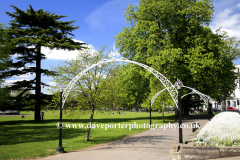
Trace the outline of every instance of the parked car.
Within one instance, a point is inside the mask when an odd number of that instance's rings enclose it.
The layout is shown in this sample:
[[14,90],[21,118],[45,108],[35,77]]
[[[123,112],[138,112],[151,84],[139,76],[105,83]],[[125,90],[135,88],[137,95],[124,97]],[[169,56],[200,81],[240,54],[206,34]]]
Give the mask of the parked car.
[[227,107],[227,110],[238,110],[238,109],[231,107]]

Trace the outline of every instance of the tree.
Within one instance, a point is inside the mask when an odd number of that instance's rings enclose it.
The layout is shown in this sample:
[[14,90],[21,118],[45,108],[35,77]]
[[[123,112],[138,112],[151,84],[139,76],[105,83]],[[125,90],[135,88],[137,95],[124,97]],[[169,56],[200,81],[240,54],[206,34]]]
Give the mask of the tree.
[[131,109],[131,108],[140,107],[140,104],[142,104],[144,99],[148,96],[150,91],[149,88],[149,80],[142,74],[146,72],[141,71],[145,68],[143,68],[134,64],[129,64],[129,63],[125,65],[122,65],[121,69],[118,71],[118,75],[116,77],[116,82],[119,87],[118,90],[118,95],[120,100],[121,98],[121,105]]
[[223,40],[225,45],[225,49],[224,52],[228,54],[233,60],[235,60],[239,58],[240,58],[240,50],[239,48],[240,44],[240,40],[238,40],[238,37],[234,36],[232,37],[228,36],[227,32],[226,31],[222,31],[221,28],[223,27],[220,27],[220,28],[216,30],[216,32],[219,36],[220,34],[222,39]]
[[[74,110],[90,110],[91,112],[89,123],[92,124],[93,121],[94,111],[99,108],[102,109],[102,104],[106,104],[107,98],[112,96],[106,95],[106,91],[103,90],[109,90],[108,81],[109,77],[111,80],[111,74],[112,76],[115,67],[114,63],[104,63],[89,70],[77,81],[72,90],[68,96],[68,105],[63,107],[72,108]],[[90,49],[86,49],[80,52],[76,60],[66,60],[61,62],[61,64],[57,67],[52,68],[52,71],[58,73],[58,75],[53,77],[54,82],[57,84],[61,83],[65,86],[78,74],[85,69],[105,58],[104,51],[106,47],[103,47],[103,49],[97,52]],[[88,127],[85,139],[87,141],[89,140],[90,130],[92,128]],[[73,107],[69,103],[76,100],[77,104]]]
[[8,70],[11,66],[10,65],[12,61],[10,56],[10,52],[12,48],[14,48],[12,44],[9,41],[8,37],[6,33],[6,27],[1,22],[0,25],[0,108],[1,110],[5,109],[2,107],[4,106],[3,104],[9,100],[10,96],[10,91],[7,84],[6,84],[4,80],[5,76],[4,71]]
[[[35,90],[35,94],[31,95],[31,99],[35,99],[35,121],[40,121],[40,111],[41,103],[44,103],[44,99],[49,99],[48,95],[41,93],[41,87],[49,86],[41,82],[41,74],[47,74],[48,70],[41,68],[41,60],[46,59],[45,55],[41,53],[41,47],[47,47],[51,49],[59,49],[70,50],[81,49],[83,43],[73,41],[72,37],[68,38],[67,35],[74,36],[71,32],[75,30],[80,27],[75,27],[71,24],[76,21],[69,21],[65,22],[59,20],[67,16],[57,15],[48,11],[44,12],[43,9],[34,10],[30,4],[26,12],[16,7],[11,5],[14,9],[16,11],[12,13],[6,12],[11,18],[15,18],[9,22],[10,26],[7,32],[9,36],[11,36],[11,44],[18,47],[12,50],[12,55],[16,55],[18,61],[13,63],[14,68],[6,73],[8,78],[15,75],[23,75],[28,73],[33,74],[34,72],[36,76],[33,80],[25,81],[19,81],[15,83],[11,86],[11,90],[17,90],[23,87],[25,88],[20,95],[26,92],[31,90]],[[36,67],[29,67],[26,65],[30,63],[36,63]]]
[[[123,56],[127,58],[132,59],[150,66],[164,75],[173,83],[178,79],[182,81],[184,85],[194,88],[220,101],[220,95],[226,94],[225,98],[230,92],[234,90],[234,74],[232,70],[234,67],[232,60],[228,53],[226,53],[225,43],[222,39],[222,36],[218,34],[214,34],[209,27],[207,27],[212,18],[213,12],[213,6],[210,0],[196,1],[198,0],[181,0],[173,1],[165,0],[161,1],[149,0],[140,0],[138,7],[129,6],[126,11],[125,16],[130,23],[130,27],[124,27],[123,31],[116,35],[117,45],[120,49],[119,52],[123,53]],[[152,76],[146,72],[145,74],[149,80]],[[190,101],[190,95],[182,101]],[[222,86],[224,81],[226,85]]]

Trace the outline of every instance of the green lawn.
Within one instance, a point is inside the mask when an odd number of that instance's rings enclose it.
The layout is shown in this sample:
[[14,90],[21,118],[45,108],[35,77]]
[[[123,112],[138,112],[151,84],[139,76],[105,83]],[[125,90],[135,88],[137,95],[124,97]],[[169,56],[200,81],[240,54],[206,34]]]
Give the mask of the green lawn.
[[[59,111],[51,112],[53,111],[45,112],[44,120],[38,123],[34,122],[34,116],[27,116],[23,119],[21,119],[21,116],[0,116],[0,159],[28,159],[38,157],[44,157],[48,155],[56,154],[56,149],[58,146],[59,140],[59,130],[56,125],[59,120]],[[65,152],[82,149],[90,146],[115,140],[124,137],[128,136],[132,134],[141,132],[147,128],[138,129],[138,128],[129,130],[129,128],[110,128],[106,130],[101,128],[92,128],[90,135],[90,141],[86,142],[84,140],[87,128],[66,128],[66,124],[82,124],[86,126],[89,122],[90,114],[81,115],[72,119],[63,114],[63,145]],[[95,113],[94,117],[93,124],[101,126],[103,124],[133,124],[134,122],[137,124],[149,124],[149,112],[125,112],[125,115],[113,114],[110,112],[106,112],[105,114],[98,112],[98,114]],[[162,124],[162,113],[152,113],[152,124]],[[169,113],[165,112],[165,123],[174,122],[174,112]],[[33,114],[33,112],[21,112],[21,114]]]

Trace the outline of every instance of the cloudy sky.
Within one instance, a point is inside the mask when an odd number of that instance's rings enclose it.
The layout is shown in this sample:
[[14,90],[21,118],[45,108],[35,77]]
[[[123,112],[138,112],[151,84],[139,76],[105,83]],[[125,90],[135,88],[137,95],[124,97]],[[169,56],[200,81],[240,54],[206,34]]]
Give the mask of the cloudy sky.
[[[90,45],[96,50],[100,49],[103,46],[109,46],[109,49],[111,49],[113,45],[114,41],[114,37],[123,29],[123,26],[128,26],[125,22],[125,18],[123,16],[127,7],[131,4],[137,5],[139,0],[92,0],[88,1],[78,0],[43,0],[39,1],[27,0],[0,0],[0,14],[1,20],[4,24],[8,24],[11,19],[12,18],[5,14],[5,11],[12,12],[15,10],[9,5],[13,5],[17,7],[22,10],[29,8],[30,3],[35,10],[41,9],[60,15],[67,15],[67,18],[61,19],[64,21],[77,20],[74,24],[75,26],[79,26],[81,27],[72,33],[75,35],[74,39],[85,42]],[[213,0],[214,10],[215,8],[214,17],[210,25],[211,30],[215,30],[222,26],[222,30],[228,31],[229,36],[235,36],[240,37],[240,0]],[[43,53],[47,55],[47,60],[42,61],[42,68],[46,69],[51,68],[48,66],[57,66],[60,60],[73,59],[77,56],[78,52],[74,51],[70,53],[66,53],[66,51],[60,51],[54,50],[50,52],[48,49],[44,48]],[[32,79],[35,75],[25,75],[20,77],[13,77],[5,81],[12,82],[19,80]],[[52,79],[47,77],[42,77],[43,82],[53,85],[55,84],[49,80]],[[45,87],[41,92],[49,93]],[[240,64],[240,60],[233,62],[236,64]]]

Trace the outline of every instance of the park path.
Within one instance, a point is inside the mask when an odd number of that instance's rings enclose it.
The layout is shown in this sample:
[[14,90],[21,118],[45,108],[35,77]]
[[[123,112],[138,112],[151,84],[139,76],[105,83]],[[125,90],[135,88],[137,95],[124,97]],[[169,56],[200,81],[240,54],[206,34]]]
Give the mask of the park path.
[[[105,144],[99,145],[85,149],[80,151],[76,151],[67,153],[50,156],[42,159],[43,160],[75,160],[77,159],[94,160],[147,160],[145,159],[152,160],[160,159],[165,160],[171,160],[170,149],[170,144],[174,144],[179,142],[179,130],[170,128],[166,129],[158,128],[154,130],[147,130],[141,133],[137,134],[127,137]],[[200,123],[201,127],[205,125],[209,120],[207,117],[199,115],[195,115],[194,118],[183,120],[183,124],[190,126],[191,124],[196,122]],[[188,128],[183,128],[183,138],[185,138],[192,133],[192,129]],[[171,123],[177,125],[179,123]],[[230,158],[231,160],[235,160],[234,158]],[[226,160],[228,159],[223,159]]]

